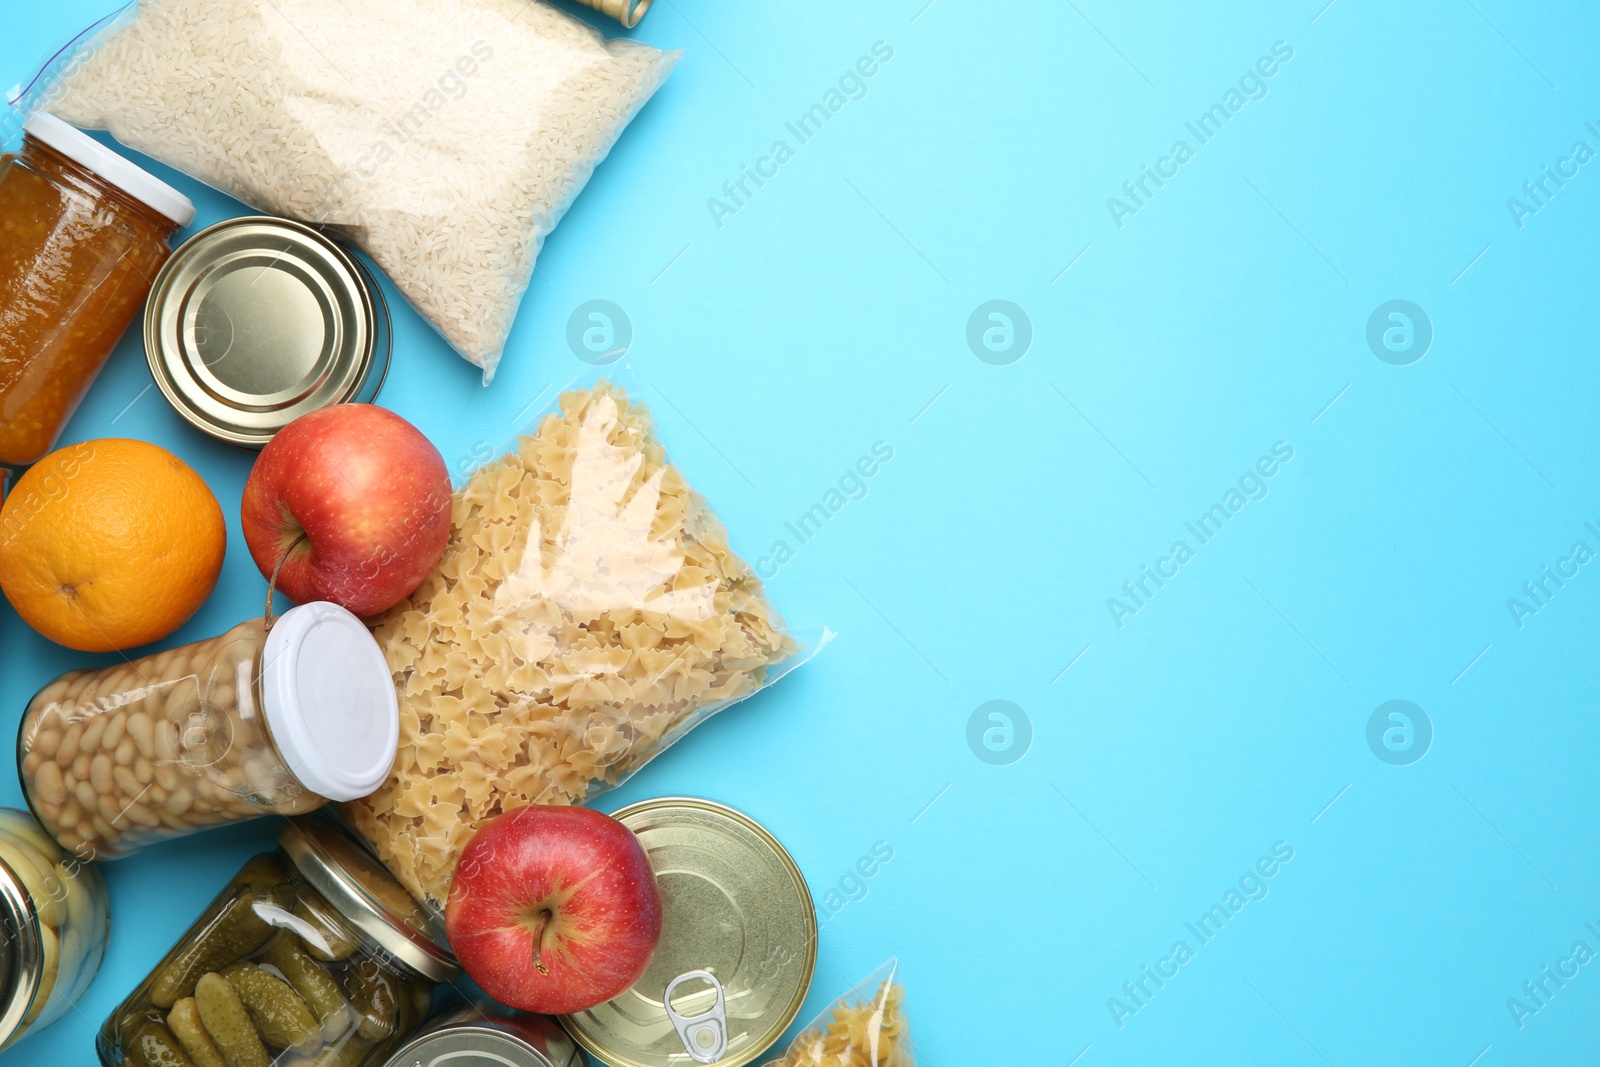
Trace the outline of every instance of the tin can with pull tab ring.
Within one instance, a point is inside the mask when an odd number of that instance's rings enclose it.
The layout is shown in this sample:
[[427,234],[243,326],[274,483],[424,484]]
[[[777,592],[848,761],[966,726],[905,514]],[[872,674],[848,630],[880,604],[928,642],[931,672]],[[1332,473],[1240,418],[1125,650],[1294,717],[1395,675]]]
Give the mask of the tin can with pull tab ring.
[[[727,1047],[726,1010],[723,988],[713,975],[706,971],[693,971],[680,975],[667,985],[663,1005],[690,1057],[700,1064],[714,1064],[723,1056]],[[693,980],[700,980],[710,983],[715,993],[715,1005],[704,1014],[686,1018],[677,1012],[672,1003],[673,995],[681,984]]]
[[796,1018],[810,986],[817,952],[817,924],[812,899],[798,866],[772,834],[748,816],[719,804],[694,798],[664,798],[631,805],[612,814],[637,835],[656,873],[664,908],[662,937],[645,976],[631,989],[606,1004],[561,1018],[562,1024],[585,1051],[610,1067],[683,1067],[686,1060],[712,1067],[744,1067],[767,1052]]

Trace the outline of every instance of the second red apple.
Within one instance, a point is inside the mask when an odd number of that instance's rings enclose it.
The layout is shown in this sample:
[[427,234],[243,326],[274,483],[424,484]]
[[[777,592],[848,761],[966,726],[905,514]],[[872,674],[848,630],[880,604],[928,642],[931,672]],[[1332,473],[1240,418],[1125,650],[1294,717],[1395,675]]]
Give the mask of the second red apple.
[[494,999],[513,1008],[544,1014],[566,1014],[588,1009],[620,995],[643,976],[660,938],[664,908],[649,860],[636,836],[620,822],[589,808],[535,805],[501,815],[482,828],[469,843],[456,867],[446,912],[446,927],[451,946],[469,976]]

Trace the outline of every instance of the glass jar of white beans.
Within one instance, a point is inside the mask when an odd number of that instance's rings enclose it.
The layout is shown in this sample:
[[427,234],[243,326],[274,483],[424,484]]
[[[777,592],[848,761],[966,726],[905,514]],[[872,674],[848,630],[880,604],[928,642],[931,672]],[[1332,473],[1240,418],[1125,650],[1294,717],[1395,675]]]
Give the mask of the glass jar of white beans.
[[108,668],[70,672],[49,684],[30,702],[19,732],[18,759],[25,796],[42,826],[68,851],[84,860],[122,858],[156,841],[263,815],[305,813],[333,800],[355,800],[381,785],[392,764],[398,739],[398,709],[389,670],[373,637],[356,617],[333,604],[313,603],[293,608],[270,625],[259,619],[247,621],[216,637]]

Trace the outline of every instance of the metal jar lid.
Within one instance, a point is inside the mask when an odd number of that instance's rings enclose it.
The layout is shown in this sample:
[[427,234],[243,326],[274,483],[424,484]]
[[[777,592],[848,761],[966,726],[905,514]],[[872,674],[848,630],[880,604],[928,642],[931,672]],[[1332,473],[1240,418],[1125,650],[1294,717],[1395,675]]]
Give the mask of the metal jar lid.
[[585,5],[599,11],[615,19],[625,27],[631,28],[637,25],[651,5],[652,0],[578,0]]
[[[594,1009],[562,1017],[562,1024],[588,1053],[612,1067],[688,1067],[697,1062],[722,1067],[742,1067],[770,1049],[798,1014],[810,986],[817,953],[817,925],[811,895],[801,871],[779,841],[751,818],[721,804],[694,798],[661,798],[626,807],[612,814],[638,836],[654,868],[664,903],[663,935],[646,974],[630,991]],[[666,993],[674,984],[681,988],[669,1000]],[[688,1050],[699,1036],[700,1051]]]
[[4,860],[0,860],[0,949],[0,1048],[4,1048],[17,1034],[40,990],[44,964],[43,945],[37,911],[23,881]]
[[241,446],[259,448],[296,417],[330,405],[374,400],[388,369],[391,342],[387,306],[376,283],[355,256],[310,227],[283,219],[256,216],[231,219],[202,230],[179,248],[159,271],[147,300],[144,333],[147,358],[156,383],[181,416],[206,434]]
[[428,1021],[421,1033],[391,1055],[380,1067],[582,1067],[582,1055],[563,1031],[546,1017],[527,1015],[506,1016],[488,1015],[470,1007]]
[[300,874],[342,917],[389,956],[425,978],[439,983],[460,978],[458,963],[448,949],[442,921],[416,903],[386,869],[356,840],[327,815],[314,814],[292,818],[279,835],[279,843]]

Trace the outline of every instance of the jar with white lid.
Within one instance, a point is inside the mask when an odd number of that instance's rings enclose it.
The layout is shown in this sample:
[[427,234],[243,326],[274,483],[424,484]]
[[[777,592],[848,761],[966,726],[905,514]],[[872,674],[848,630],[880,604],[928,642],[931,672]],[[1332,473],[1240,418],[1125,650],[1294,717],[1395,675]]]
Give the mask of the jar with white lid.
[[0,1049],[7,1048],[28,1034],[48,1027],[79,1001],[100,967],[108,937],[108,899],[103,881],[96,869],[65,854],[24,811],[0,808]]
[[398,706],[389,669],[375,640],[361,621],[340,606],[317,602],[294,607],[273,622],[251,619],[216,637],[107,668],[75,671],[56,679],[34,697],[22,719],[17,753],[24,793],[39,822],[63,848],[82,859],[112,859],[129,855],[157,841],[268,814],[294,815],[368,795],[382,783],[391,767],[399,740]]

